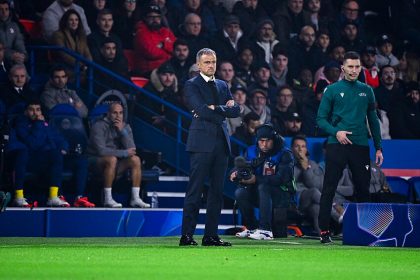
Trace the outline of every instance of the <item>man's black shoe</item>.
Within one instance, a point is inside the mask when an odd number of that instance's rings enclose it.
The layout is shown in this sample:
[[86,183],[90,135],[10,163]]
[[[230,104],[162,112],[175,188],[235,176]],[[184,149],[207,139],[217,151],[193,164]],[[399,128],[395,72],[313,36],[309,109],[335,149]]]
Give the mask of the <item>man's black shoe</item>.
[[331,238],[330,232],[328,231],[321,231],[320,238],[320,242],[323,244],[333,244],[333,242]]
[[217,236],[204,236],[202,240],[202,246],[231,246],[233,245],[229,242],[224,241],[222,240]]
[[188,235],[188,234],[186,235],[182,235],[179,243],[179,246],[196,246],[199,244],[193,239],[192,235]]

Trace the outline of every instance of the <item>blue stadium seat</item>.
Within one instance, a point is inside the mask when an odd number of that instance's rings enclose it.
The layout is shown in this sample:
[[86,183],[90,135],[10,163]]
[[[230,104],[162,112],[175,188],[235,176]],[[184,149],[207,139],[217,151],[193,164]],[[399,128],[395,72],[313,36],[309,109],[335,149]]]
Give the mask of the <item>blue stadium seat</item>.
[[109,104],[101,104],[96,106],[91,110],[90,111],[88,117],[89,126],[92,127],[93,124],[99,119],[103,117],[107,114],[109,108]]
[[412,188],[413,192],[413,197],[412,201],[415,203],[420,203],[420,177],[413,177],[409,179],[409,182]]
[[409,201],[410,197],[410,185],[408,181],[407,180],[400,177],[395,177],[391,176],[386,178],[390,186],[391,191],[392,193],[396,193],[402,195],[406,198],[406,201]]
[[88,139],[85,127],[84,127],[82,118],[79,115],[76,109],[70,105],[66,104],[59,104],[52,108],[49,112],[49,121],[50,125],[56,128],[63,136],[69,144],[69,152],[81,152],[85,150],[87,146]]

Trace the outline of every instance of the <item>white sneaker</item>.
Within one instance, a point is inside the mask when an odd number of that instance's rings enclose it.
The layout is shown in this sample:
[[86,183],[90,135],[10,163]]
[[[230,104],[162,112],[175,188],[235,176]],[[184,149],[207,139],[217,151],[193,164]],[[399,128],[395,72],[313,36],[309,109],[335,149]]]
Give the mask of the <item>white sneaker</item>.
[[130,202],[130,206],[136,208],[149,208],[152,206],[149,204],[144,202],[141,198],[137,197],[138,198],[132,198]]
[[248,238],[250,234],[251,234],[255,232],[255,230],[249,230],[245,228],[244,230],[235,234],[236,237],[241,238]]
[[52,207],[70,207],[70,204],[63,198],[65,197],[60,196],[58,197],[49,198],[46,203],[47,206]]
[[271,240],[273,239],[273,235],[271,231],[269,231],[257,229],[254,233],[251,233],[248,237],[255,240]]
[[30,207],[29,203],[28,203],[26,198],[15,198],[13,201],[13,206],[20,207]]
[[122,208],[122,204],[117,202],[113,199],[112,198],[108,201],[105,201],[104,203],[104,207],[113,208]]

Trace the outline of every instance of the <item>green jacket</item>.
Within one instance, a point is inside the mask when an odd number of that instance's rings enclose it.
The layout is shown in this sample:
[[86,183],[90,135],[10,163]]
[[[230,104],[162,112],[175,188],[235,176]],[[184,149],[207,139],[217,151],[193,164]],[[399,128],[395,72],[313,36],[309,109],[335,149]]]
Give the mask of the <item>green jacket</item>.
[[375,99],[373,91],[371,87],[358,81],[350,82],[352,81],[342,80],[330,85],[325,89],[318,112],[317,119],[318,126],[329,134],[328,143],[337,143],[336,134],[339,131],[349,131],[353,133],[347,136],[353,144],[367,146],[369,134],[366,122],[367,117],[376,150],[381,149],[381,138],[379,121],[375,109]]

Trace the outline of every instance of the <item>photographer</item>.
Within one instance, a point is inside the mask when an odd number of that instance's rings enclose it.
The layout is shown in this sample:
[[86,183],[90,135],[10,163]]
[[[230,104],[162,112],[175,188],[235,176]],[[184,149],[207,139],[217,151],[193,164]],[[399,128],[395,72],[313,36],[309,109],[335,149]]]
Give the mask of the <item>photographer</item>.
[[[236,237],[247,237],[258,240],[270,240],[274,237],[287,237],[286,211],[289,205],[290,193],[294,192],[293,171],[294,161],[292,153],[289,149],[285,148],[283,138],[277,134],[271,125],[266,124],[257,128],[256,132],[257,144],[248,147],[245,153],[245,158],[237,157],[235,160],[235,167],[230,176],[230,180],[240,184],[235,193],[236,199],[244,220],[244,223],[247,228],[242,232],[237,233]],[[253,211],[254,205],[259,205],[260,211],[260,219],[258,225]]]

